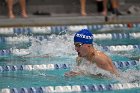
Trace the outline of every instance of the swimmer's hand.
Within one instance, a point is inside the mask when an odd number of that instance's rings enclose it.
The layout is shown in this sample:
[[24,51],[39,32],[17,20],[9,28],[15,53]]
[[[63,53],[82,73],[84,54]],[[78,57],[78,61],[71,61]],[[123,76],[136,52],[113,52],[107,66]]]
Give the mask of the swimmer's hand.
[[66,72],[64,76],[69,77],[71,77],[76,76],[81,74],[79,72],[69,71],[71,72]]

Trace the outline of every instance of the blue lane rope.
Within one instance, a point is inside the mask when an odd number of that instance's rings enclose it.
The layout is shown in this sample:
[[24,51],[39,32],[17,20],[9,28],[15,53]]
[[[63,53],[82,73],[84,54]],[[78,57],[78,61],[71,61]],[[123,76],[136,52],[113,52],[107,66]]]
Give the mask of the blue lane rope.
[[[96,40],[100,40],[113,39],[129,39],[136,38],[140,38],[140,33],[109,33],[105,34],[93,34],[94,39]],[[16,42],[30,42],[31,40],[32,39],[28,36],[23,36],[17,37],[19,36],[16,36],[12,37],[0,37],[0,43],[7,42],[13,42],[11,41]],[[35,38],[41,41],[48,38],[46,37],[48,36],[41,35],[43,36],[36,36],[32,37]],[[22,33],[18,31],[17,32],[16,34],[19,35]],[[26,33],[25,31],[24,33]],[[29,33],[28,31],[27,33]]]
[[[25,71],[26,69],[26,71],[41,70],[51,70],[64,69],[68,69],[72,67],[74,65],[72,64],[49,64],[45,65],[47,64],[43,64],[41,65],[12,65],[0,66],[0,72],[4,72],[17,71]],[[139,65],[139,61],[133,60],[135,61],[127,61],[113,62],[116,67],[116,68],[120,69],[127,68]]]
[[75,85],[69,86],[71,85],[63,86],[51,86],[39,87],[35,87],[25,88],[27,87],[19,88],[11,88],[13,89],[5,88],[0,90],[1,93],[55,93],[53,92],[57,93],[60,92],[58,93],[65,92],[96,92],[111,91],[119,90],[130,89],[134,88],[138,89],[140,88],[140,84],[138,83],[118,83],[116,84],[100,84],[96,85],[98,84],[84,85]]
[[7,49],[2,49],[4,50],[0,50],[0,56],[7,55],[11,54],[11,50]]
[[[121,28],[126,28],[130,29],[129,24],[103,24],[101,25],[77,25],[61,26],[48,26],[32,27],[14,27],[4,28],[0,28],[0,34],[6,34],[17,35],[21,34],[26,35],[31,35],[37,33],[49,34],[53,32],[59,32],[63,31],[67,29],[69,31],[77,31],[81,29],[97,30],[105,28],[112,28],[116,29]],[[139,23],[135,23],[130,25],[133,26],[130,28],[140,28],[140,24]]]
[[[102,48],[106,51],[128,51],[136,49],[140,49],[140,45],[118,45],[114,46],[99,46]],[[29,54],[29,53],[28,49],[2,49],[4,50],[0,50],[0,56],[11,55],[11,54],[19,56]]]
[[140,49],[140,45],[117,45],[115,46],[99,46],[102,48],[107,51],[117,51],[115,52],[119,51],[117,52],[122,51],[128,51],[136,49]]

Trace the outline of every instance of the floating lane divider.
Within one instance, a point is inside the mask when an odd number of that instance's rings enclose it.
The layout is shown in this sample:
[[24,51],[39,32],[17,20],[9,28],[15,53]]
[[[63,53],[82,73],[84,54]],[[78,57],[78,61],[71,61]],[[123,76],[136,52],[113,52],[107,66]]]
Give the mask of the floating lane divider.
[[[140,49],[140,45],[118,45],[116,46],[99,46],[102,48],[107,51],[113,51],[117,52],[122,51],[128,51],[136,49]],[[30,54],[30,53],[29,49],[2,49],[4,50],[0,50],[0,56],[9,55],[11,54],[17,56],[24,56]]]
[[7,37],[0,37],[0,43],[6,42],[7,43],[13,43],[11,44],[15,43],[19,43],[26,42],[24,43],[28,42],[27,43],[31,41],[33,40],[31,39],[36,39],[41,41],[47,39],[47,36],[25,36],[21,35],[23,36],[19,36]]
[[128,51],[136,49],[140,49],[140,45],[118,45],[114,46],[102,46],[100,47],[107,51],[113,51],[117,52],[124,51]]
[[[136,38],[140,38],[140,33],[108,33],[106,34],[93,34],[93,38],[94,36],[95,40],[99,40],[112,39],[127,39]],[[31,37],[29,36],[16,36],[12,37],[0,37],[0,42],[17,42],[15,43],[20,42],[27,42],[31,41]],[[41,41],[48,38],[46,37],[48,36],[32,36],[32,38],[35,38]]]
[[3,56],[11,54],[11,50],[7,49],[9,50],[2,49],[4,50],[0,50],[0,56]]
[[44,26],[46,27],[43,26],[41,27],[18,27],[12,28],[14,27],[6,28],[0,28],[0,34],[9,35],[22,35],[20,34],[25,35],[30,35],[39,33],[44,34],[51,34],[51,27],[49,26]]
[[[0,66],[0,72],[4,72],[17,71],[26,71],[41,70],[51,70],[64,69],[68,69],[74,66],[72,65],[74,64],[49,64],[45,65],[47,64],[43,64],[41,65],[17,65],[19,66],[15,65],[10,65],[4,66]],[[113,62],[116,67],[120,69],[127,68],[139,65],[139,61],[122,61],[120,62]]]
[[49,64],[45,65],[47,64],[44,64],[40,65],[17,65],[19,66],[13,65],[11,65],[7,66],[9,65],[5,66],[0,66],[0,72],[11,71],[26,71],[39,70],[49,70],[62,69],[67,69],[71,67],[71,65],[69,64]]
[[1,56],[12,55],[10,54],[17,56],[24,56],[30,54],[29,50],[27,49],[2,49],[4,50],[0,50],[0,56]]
[[94,25],[77,25],[61,26],[42,26],[38,27],[40,26],[36,27],[6,27],[6,28],[4,27],[0,28],[0,34],[9,35],[16,35],[23,34],[30,35],[39,33],[40,34],[50,34],[52,33],[66,31],[66,30],[69,31],[77,31],[82,29],[97,30],[105,31],[106,30],[114,30],[124,28],[130,29],[131,28],[140,28],[140,24],[139,23],[135,24],[130,23],[126,24],[110,24]]
[[40,87],[36,87],[24,88],[26,87],[20,88],[11,88],[13,89],[5,88],[0,90],[1,93],[50,93],[54,92],[52,93],[56,92],[54,93],[67,92],[98,92],[109,91],[122,90],[135,88],[138,89],[140,88],[140,84],[138,83],[119,83],[115,84],[100,84],[96,85],[98,84],[86,85],[75,85],[69,86],[71,85],[63,86],[52,86]]
[[140,33],[108,33],[106,34],[93,34],[93,37],[96,39],[101,39],[99,40],[108,39],[127,39],[136,38],[140,38]]

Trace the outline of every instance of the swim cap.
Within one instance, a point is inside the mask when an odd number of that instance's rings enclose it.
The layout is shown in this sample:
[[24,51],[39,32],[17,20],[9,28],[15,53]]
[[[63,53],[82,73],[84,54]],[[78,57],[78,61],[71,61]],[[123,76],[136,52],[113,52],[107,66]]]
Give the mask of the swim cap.
[[74,38],[74,42],[80,42],[86,44],[92,44],[93,40],[93,36],[91,32],[87,29],[83,29],[79,31],[75,34]]

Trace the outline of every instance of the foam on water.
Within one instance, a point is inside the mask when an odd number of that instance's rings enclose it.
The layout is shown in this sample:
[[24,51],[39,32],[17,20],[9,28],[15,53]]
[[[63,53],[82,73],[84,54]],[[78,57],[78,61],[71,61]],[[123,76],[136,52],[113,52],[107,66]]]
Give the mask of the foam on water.
[[129,69],[129,70],[122,72],[123,71],[119,71],[120,76],[119,77],[115,77],[115,79],[122,83],[129,83],[127,82],[132,83],[140,83],[140,71]]
[[48,36],[48,38],[41,41],[34,38],[31,39],[31,42],[32,44],[29,48],[30,53],[31,51],[31,55],[35,56],[38,55],[44,55],[48,54],[52,56],[64,56],[66,54],[71,54],[69,55],[77,53],[74,51],[74,45],[73,45],[71,36],[70,36],[66,34],[64,35],[56,36],[58,35],[52,35]]

